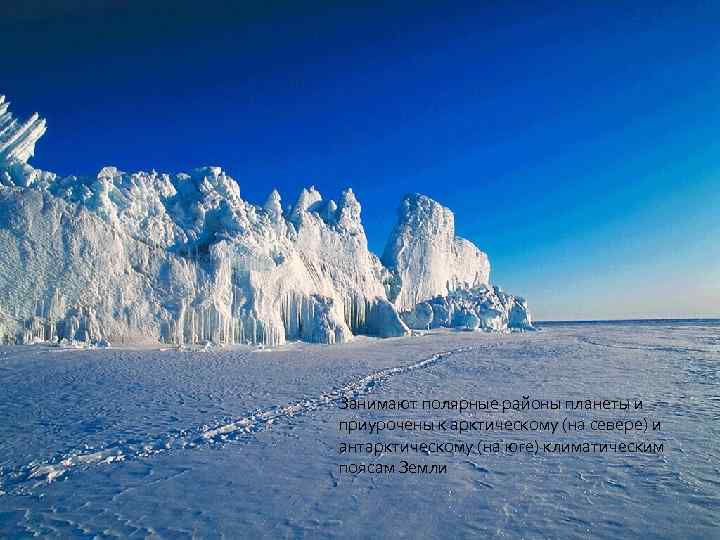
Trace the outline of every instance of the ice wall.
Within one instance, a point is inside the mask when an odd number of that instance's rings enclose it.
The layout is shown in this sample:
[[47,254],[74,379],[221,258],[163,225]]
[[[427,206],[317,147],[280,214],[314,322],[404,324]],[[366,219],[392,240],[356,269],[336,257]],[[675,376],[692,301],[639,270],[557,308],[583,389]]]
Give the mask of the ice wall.
[[295,339],[324,343],[344,343],[357,333],[386,337],[407,335],[410,331],[403,317],[414,324],[410,312],[423,300],[488,283],[488,258],[469,242],[455,237],[452,213],[425,196],[406,197],[398,226],[386,250],[389,269],[369,250],[361,216],[361,205],[350,188],[337,200],[325,200],[313,186],[302,191],[294,205],[284,212],[280,193],[272,190],[262,207],[242,200],[239,184],[219,167],[205,167],[173,175],[155,172],[127,173],[109,166],[90,177],[63,177],[33,168],[28,162],[46,125],[37,115],[22,124],[11,117],[4,97],[0,100],[0,342],[69,339],[94,342],[245,343],[276,345]]

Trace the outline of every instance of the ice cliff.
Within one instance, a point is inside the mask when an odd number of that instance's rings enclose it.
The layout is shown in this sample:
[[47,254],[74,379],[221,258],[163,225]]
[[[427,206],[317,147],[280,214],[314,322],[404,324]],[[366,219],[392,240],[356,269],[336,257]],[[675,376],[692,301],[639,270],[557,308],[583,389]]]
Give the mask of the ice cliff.
[[435,201],[423,195],[416,194],[405,196],[398,213],[398,220],[385,249],[382,262],[394,272],[398,279],[394,297],[395,305],[402,310],[409,310],[422,301],[437,295],[445,295],[457,289],[476,287],[489,284],[490,267],[487,255],[470,242],[455,235],[454,216],[452,212]]
[[344,190],[339,200],[325,200],[313,186],[303,190],[295,203],[285,210],[279,193],[272,190],[263,206],[242,200],[238,183],[216,166],[173,175],[154,172],[128,173],[106,166],[94,177],[60,177],[27,164],[47,126],[37,113],[24,123],[14,119],[4,98],[0,95],[0,342],[68,339],[93,342],[246,343],[273,345],[296,339],[324,343],[347,342],[355,333],[386,337],[406,335],[413,329],[449,326],[498,330],[532,328],[526,302],[489,285],[489,263],[486,255],[468,241],[455,236],[453,212],[421,194],[406,197],[401,206],[398,220],[381,261],[369,251],[361,218],[361,206],[351,189]]

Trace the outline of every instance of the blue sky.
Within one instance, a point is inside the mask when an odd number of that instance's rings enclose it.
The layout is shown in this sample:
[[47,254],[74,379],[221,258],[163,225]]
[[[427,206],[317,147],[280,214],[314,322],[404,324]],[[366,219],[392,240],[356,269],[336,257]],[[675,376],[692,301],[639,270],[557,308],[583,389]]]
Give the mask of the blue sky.
[[261,7],[184,3],[10,2],[0,22],[0,45],[4,51],[0,93],[7,94],[19,116],[38,111],[48,119],[48,132],[37,148],[36,166],[64,173],[92,173],[110,163],[125,170],[152,169],[174,172],[210,164],[222,166],[239,181],[244,198],[260,203],[274,186],[291,203],[303,186],[313,184],[327,197],[336,197],[344,186],[352,186],[363,205],[363,217],[372,250],[381,253],[401,197],[408,192],[423,192],[455,210],[458,233],[488,252],[493,266],[492,280],[509,291],[527,296],[537,319],[720,316],[720,12],[713,2],[581,3],[417,2],[267,2]]

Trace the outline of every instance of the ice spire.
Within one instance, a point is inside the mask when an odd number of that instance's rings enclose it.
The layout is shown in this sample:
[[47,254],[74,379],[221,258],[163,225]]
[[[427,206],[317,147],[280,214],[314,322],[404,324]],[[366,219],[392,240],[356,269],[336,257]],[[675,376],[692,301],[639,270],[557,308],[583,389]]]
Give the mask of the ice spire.
[[273,191],[269,195],[264,205],[264,209],[269,213],[271,217],[273,222],[279,221],[282,215],[281,197],[277,189],[273,189]]
[[354,194],[351,188],[346,188],[342,193],[338,207],[337,216],[338,214],[338,225],[347,230],[362,229],[360,214],[361,214],[361,206]]
[[291,221],[295,222],[299,222],[300,219],[303,212],[310,210],[312,206],[321,201],[322,201],[322,195],[316,190],[315,186],[311,186],[308,188],[304,188],[300,194],[290,216]]
[[17,121],[9,110],[9,103],[5,99],[5,95],[0,95],[0,168],[15,163],[25,163],[34,155],[35,145],[46,131],[46,121],[35,112],[24,124]]

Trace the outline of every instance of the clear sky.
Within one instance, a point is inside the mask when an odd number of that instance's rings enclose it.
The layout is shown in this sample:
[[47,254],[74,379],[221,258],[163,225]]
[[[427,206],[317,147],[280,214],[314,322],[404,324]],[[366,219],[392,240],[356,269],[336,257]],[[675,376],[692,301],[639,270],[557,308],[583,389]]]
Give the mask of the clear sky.
[[360,199],[371,249],[381,254],[401,197],[408,192],[423,192],[455,210],[458,233],[474,242],[491,256],[493,282],[514,293],[526,295],[537,319],[583,319],[720,316],[720,5],[716,2],[579,2],[572,8],[565,2],[236,2],[232,8],[211,2],[8,2],[0,18],[0,88],[21,117],[37,111],[48,119],[48,132],[37,148],[36,166],[66,174],[87,174],[111,164],[125,170],[152,169],[175,172],[203,165],[220,165],[239,181],[244,198],[260,203],[274,186],[292,203],[303,185],[315,184],[325,197],[337,197],[343,187],[352,186]]

